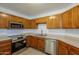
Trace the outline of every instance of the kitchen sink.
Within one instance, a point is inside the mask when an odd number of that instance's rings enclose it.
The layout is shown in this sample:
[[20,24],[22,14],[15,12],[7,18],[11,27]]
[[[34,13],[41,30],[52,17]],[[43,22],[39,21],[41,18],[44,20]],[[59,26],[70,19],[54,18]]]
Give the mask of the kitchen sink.
[[49,35],[43,34],[37,34],[37,36],[47,36]]

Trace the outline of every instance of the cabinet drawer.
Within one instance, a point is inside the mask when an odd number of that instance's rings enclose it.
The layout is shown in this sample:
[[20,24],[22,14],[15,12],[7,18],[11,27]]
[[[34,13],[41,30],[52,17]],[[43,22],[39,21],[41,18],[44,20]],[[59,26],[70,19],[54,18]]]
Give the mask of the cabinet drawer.
[[4,44],[11,43],[11,40],[6,40],[4,41],[0,41],[0,45]]
[[[8,48],[9,47],[10,48],[11,47],[11,43],[6,43],[8,44],[4,44],[0,45],[0,48],[4,49],[4,48]],[[0,50],[1,50],[2,49],[0,49]]]

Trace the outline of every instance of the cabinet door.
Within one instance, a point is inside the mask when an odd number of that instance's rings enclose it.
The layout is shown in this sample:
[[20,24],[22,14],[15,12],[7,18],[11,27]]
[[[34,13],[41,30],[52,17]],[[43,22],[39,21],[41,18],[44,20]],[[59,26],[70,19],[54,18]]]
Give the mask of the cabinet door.
[[36,37],[35,36],[33,40],[34,40],[33,48],[37,48],[36,49],[38,48],[38,45],[37,41],[38,41]]
[[0,13],[0,28],[3,29],[8,29],[8,24],[9,26],[8,21],[9,19],[10,21],[10,15],[2,13]]
[[37,41],[38,45],[38,49],[42,51],[44,51],[45,45],[44,39],[42,38],[38,38],[38,43]]
[[[55,18],[51,19],[50,20],[50,16],[47,23],[47,28],[50,29],[58,29],[62,28],[62,22],[61,24],[62,20],[62,15],[60,13],[59,15],[55,15]],[[52,15],[52,17],[53,17],[53,16]]]
[[32,37],[30,37],[30,46],[33,47],[34,47],[34,38]]
[[5,55],[11,55],[11,49],[12,51],[11,46],[11,42],[12,44],[11,40],[3,40],[5,41],[0,41],[0,54]]
[[30,29],[30,20],[26,19],[23,19],[24,30],[25,29]]
[[72,29],[73,27],[72,22],[72,17],[71,19],[72,15],[72,14],[71,10],[67,11],[61,15],[63,16],[62,23],[62,28],[67,29]]
[[33,38],[32,36],[28,36],[27,39],[27,46],[28,46],[32,47],[34,43]]
[[37,48],[37,41],[36,37],[32,36],[28,36],[27,39],[27,46],[34,47],[32,48]]
[[73,8],[72,11],[72,15],[73,25],[75,29],[78,29],[79,27],[79,6],[77,6]]
[[58,45],[57,43],[58,47],[57,46],[58,52],[57,50],[58,54],[59,55],[68,55],[69,53],[68,52],[68,48],[66,44],[61,42],[62,41],[58,41]]
[[65,46],[59,45],[58,48],[59,46],[58,50],[58,54],[61,55],[68,55],[68,50]]
[[37,24],[36,26],[35,20],[31,20],[30,23],[30,29],[37,29]]
[[31,44],[30,41],[30,37],[28,37],[30,36],[26,37],[26,46],[28,46],[28,48]]

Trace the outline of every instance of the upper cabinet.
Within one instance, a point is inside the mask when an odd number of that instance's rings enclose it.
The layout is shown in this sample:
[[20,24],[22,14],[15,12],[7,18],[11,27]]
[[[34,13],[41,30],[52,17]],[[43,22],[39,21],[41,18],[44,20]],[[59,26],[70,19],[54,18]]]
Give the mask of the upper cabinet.
[[[30,23],[28,19],[22,18],[17,16],[13,16],[13,15],[5,14],[5,13],[0,13],[0,29],[10,29],[11,28],[10,25],[11,23],[14,23],[14,25],[11,26],[14,27],[14,30],[16,28],[16,29],[29,29],[30,27],[29,25],[30,25]],[[17,26],[17,25],[20,25],[20,24],[23,25],[21,26],[22,28],[20,28],[20,26]],[[13,28],[12,29],[13,29]]]
[[66,11],[66,12],[60,14],[49,16],[38,18],[31,20],[30,20],[16,16],[11,15],[2,13],[0,13],[0,29],[9,29],[9,22],[13,22],[20,23],[23,25],[23,29],[37,29],[39,23],[40,25],[40,23],[44,24],[42,23],[46,24],[47,29],[79,29],[79,5],[77,5],[77,6],[71,9]]
[[37,29],[37,23],[36,25],[35,20],[30,20],[30,26],[29,24],[30,28],[31,29]]
[[75,29],[79,29],[79,6],[77,6],[73,8],[72,11],[72,22],[73,20],[72,24],[73,22],[73,26]]
[[62,22],[61,24],[62,19],[62,15],[60,14],[52,16],[48,16],[40,18],[35,19],[35,22],[38,27],[38,24],[42,23],[40,24],[46,24],[48,30],[49,29],[58,29],[62,28],[62,24],[61,26]]
[[67,29],[79,29],[79,6],[77,6],[67,11],[62,14],[63,17],[62,22],[62,28]]
[[73,25],[72,20],[72,10],[71,10],[64,12],[62,15],[62,28],[67,29],[72,29],[73,27],[72,23]]
[[6,14],[0,13],[0,28],[3,29],[7,29],[9,24],[8,25],[8,20],[10,20],[10,15]]
[[43,18],[39,18],[35,19],[35,23],[39,24],[40,23],[47,23],[48,17],[41,17]]
[[30,20],[26,19],[23,19],[24,30],[25,29],[30,29]]
[[61,14],[57,14],[59,15],[51,16],[49,17],[47,23],[47,28],[50,29],[58,29],[62,28],[62,22],[61,24],[62,19],[62,15]]

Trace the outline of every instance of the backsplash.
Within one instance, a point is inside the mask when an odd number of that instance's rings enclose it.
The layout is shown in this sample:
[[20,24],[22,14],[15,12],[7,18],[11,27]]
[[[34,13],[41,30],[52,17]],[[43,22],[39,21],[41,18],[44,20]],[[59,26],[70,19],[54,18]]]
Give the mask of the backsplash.
[[[41,32],[41,30],[39,29],[26,29],[20,30],[22,29],[18,30],[12,30],[4,29],[0,29],[0,36],[4,36],[2,35],[6,36],[17,35],[25,33],[31,33],[40,34]],[[79,29],[47,29],[43,30],[43,33],[50,34],[61,34],[66,35],[79,36]]]

